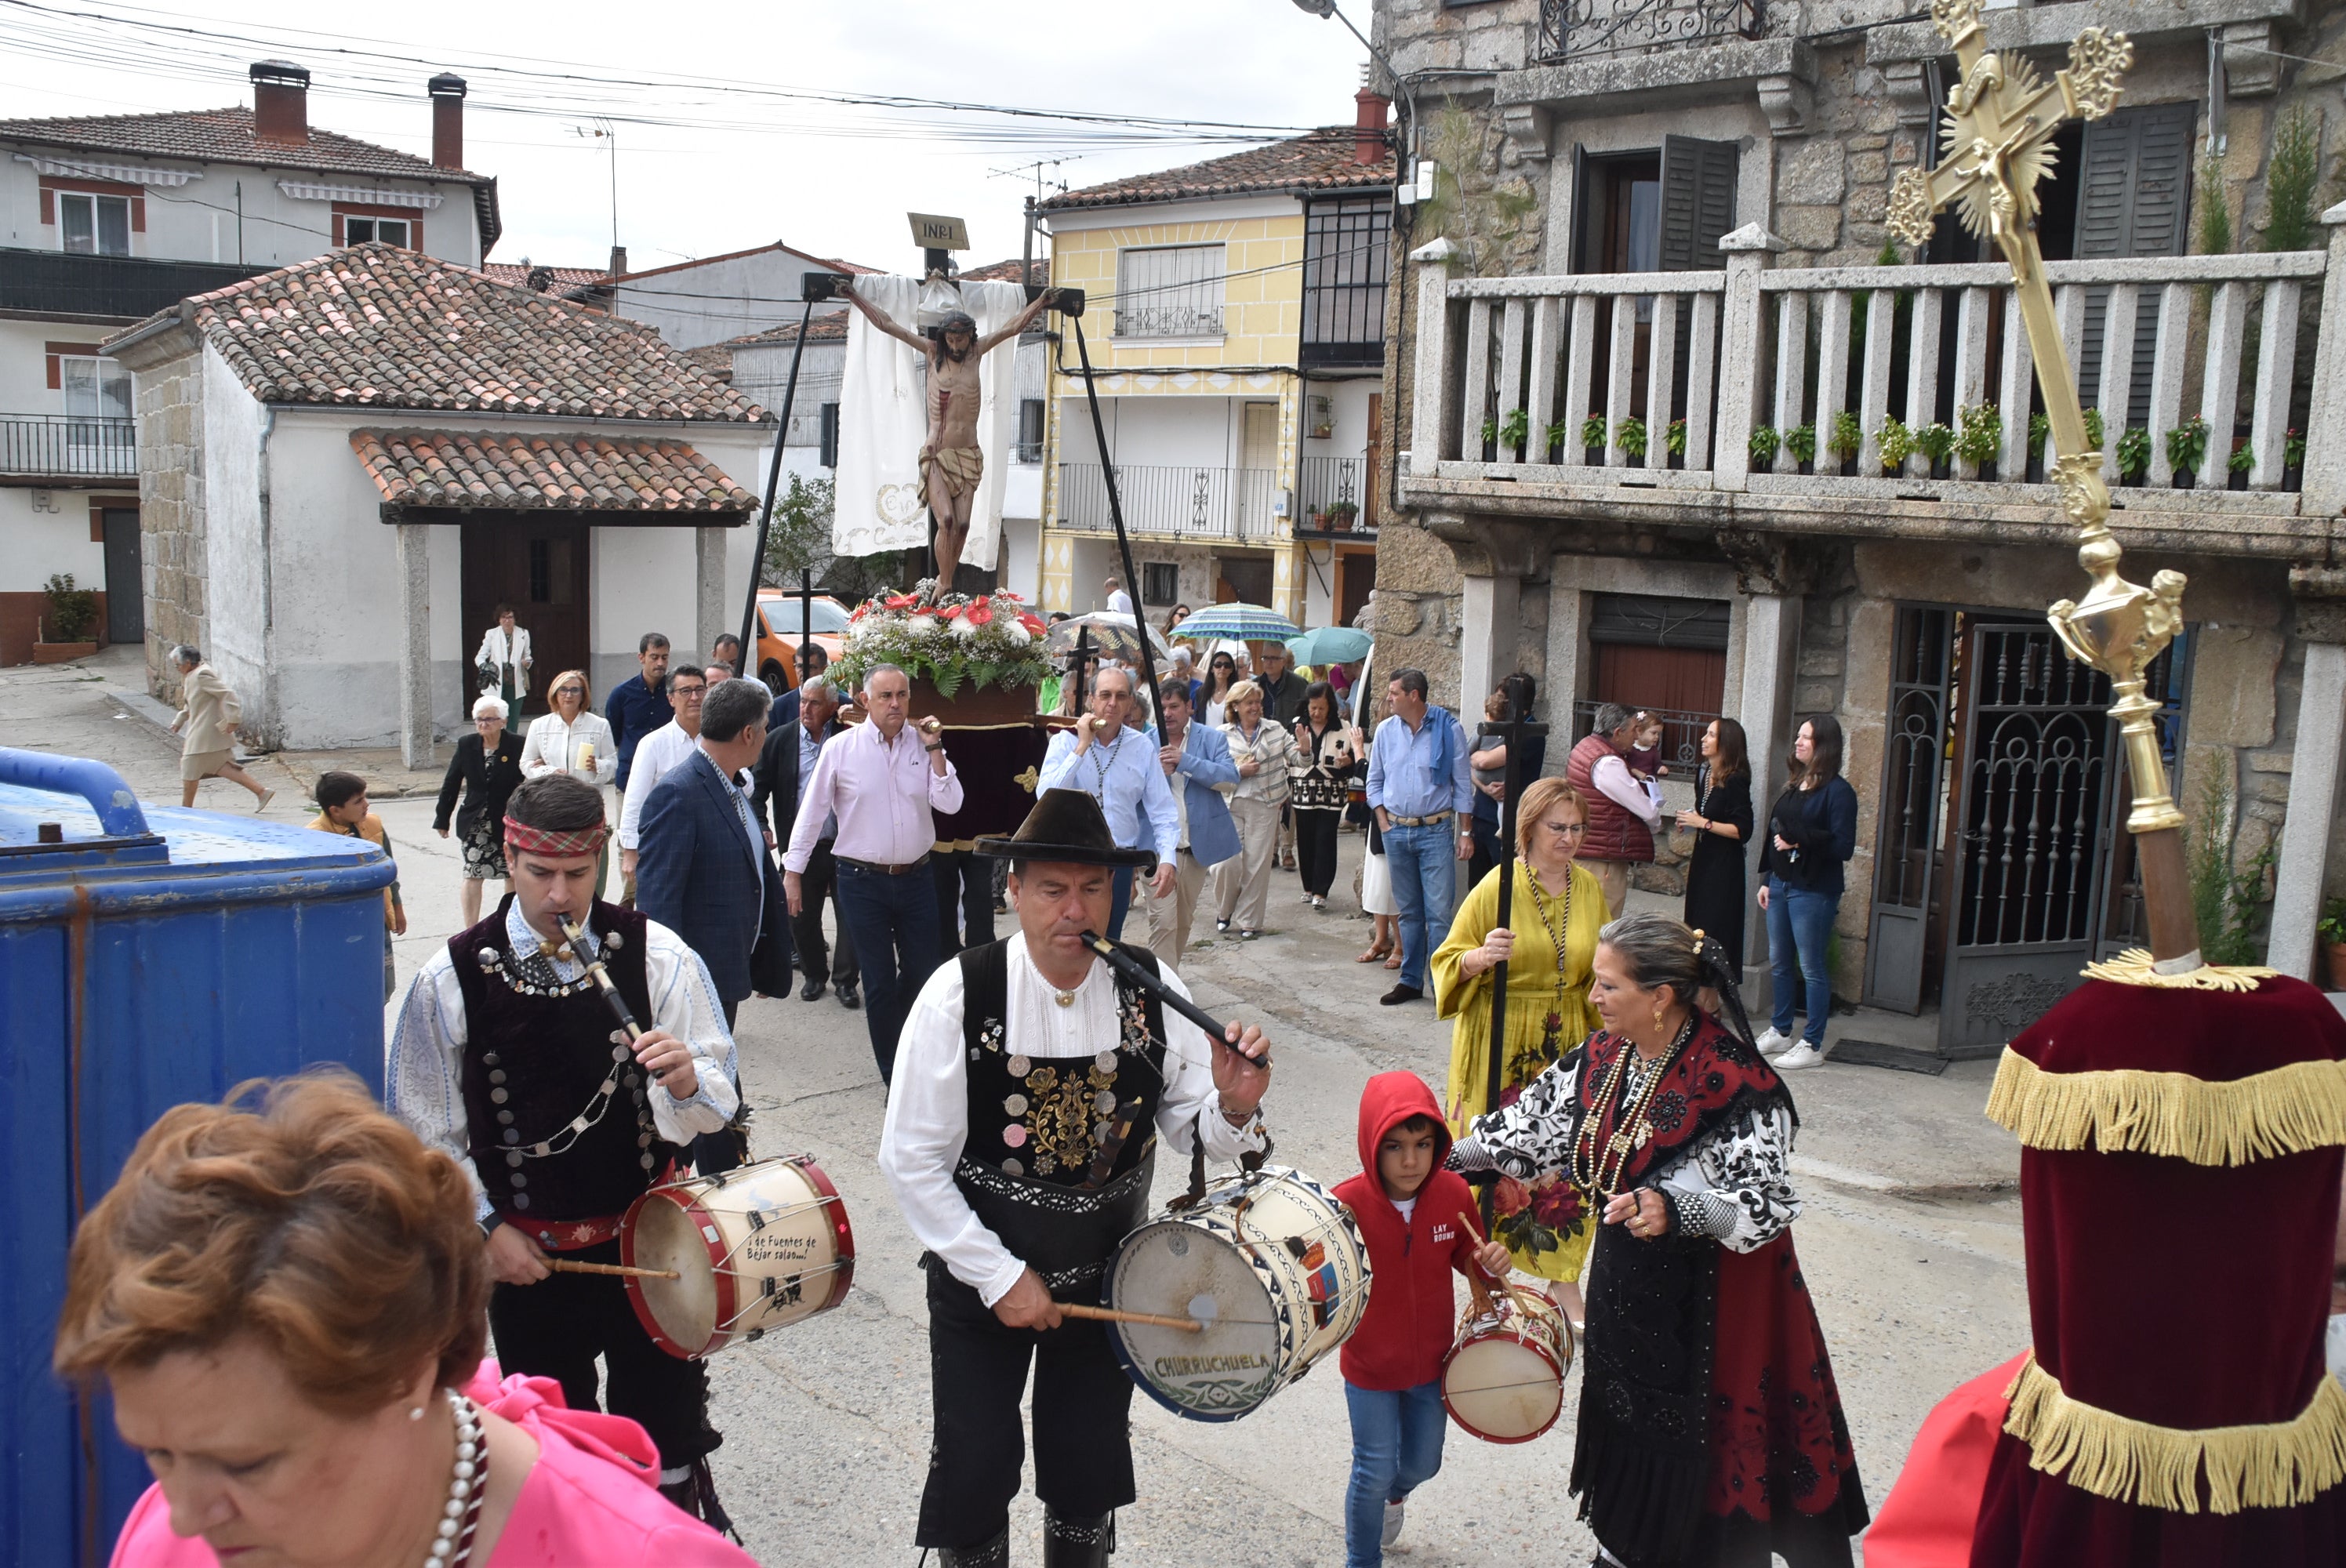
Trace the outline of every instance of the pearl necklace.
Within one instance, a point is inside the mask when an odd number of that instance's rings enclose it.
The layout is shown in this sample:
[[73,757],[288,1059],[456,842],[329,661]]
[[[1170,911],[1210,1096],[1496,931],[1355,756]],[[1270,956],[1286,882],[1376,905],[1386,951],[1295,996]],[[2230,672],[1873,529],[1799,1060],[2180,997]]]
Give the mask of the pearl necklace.
[[[1651,1141],[1654,1133],[1647,1113],[1659,1087],[1694,1033],[1695,1018],[1690,1014],[1663,1055],[1653,1063],[1626,1105],[1616,1097],[1633,1058],[1640,1054],[1627,1035],[1619,1036],[1623,1045],[1592,1102],[1584,1109],[1581,1125],[1570,1155],[1570,1175],[1576,1185],[1603,1199],[1616,1196],[1626,1167],[1635,1152]],[[1608,1106],[1618,1107],[1613,1132],[1601,1150],[1596,1145],[1600,1114]]]
[[471,1558],[488,1478],[488,1457],[478,1408],[468,1399],[453,1390],[442,1390],[454,1420],[457,1441],[447,1500],[423,1568],[465,1568]]

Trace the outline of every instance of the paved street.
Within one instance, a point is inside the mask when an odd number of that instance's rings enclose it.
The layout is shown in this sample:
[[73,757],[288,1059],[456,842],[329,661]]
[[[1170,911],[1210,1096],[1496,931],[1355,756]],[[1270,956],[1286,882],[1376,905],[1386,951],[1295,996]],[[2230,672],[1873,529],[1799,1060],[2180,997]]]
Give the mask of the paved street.
[[[916,1253],[872,1158],[883,1106],[861,1018],[823,1001],[751,1001],[741,1016],[742,1064],[760,1155],[812,1152],[843,1192],[857,1237],[856,1290],[842,1308],[713,1361],[720,1485],[751,1550],[765,1563],[912,1563],[911,1531],[928,1446],[925,1309]],[[1870,1499],[1885,1494],[1922,1416],[1948,1388],[2014,1354],[2026,1340],[2014,1145],[1981,1115],[1991,1064],[1964,1064],[1937,1077],[1830,1064],[1794,1081],[1804,1122],[1796,1167],[1806,1211],[1795,1232],[1846,1403]],[[1442,1084],[1449,1036],[1428,1003],[1380,1009],[1386,972],[1350,962],[1366,943],[1365,921],[1309,911],[1286,877],[1274,886],[1273,931],[1258,943],[1201,942],[1183,970],[1204,1006],[1264,1025],[1280,1054],[1269,1110],[1282,1160],[1331,1185],[1357,1170],[1353,1107],[1371,1074],[1404,1067]],[[1138,1398],[1133,1409],[1141,1500],[1120,1518],[1121,1563],[1336,1565],[1349,1442],[1340,1376],[1332,1359],[1253,1416],[1227,1426],[1181,1422]],[[1452,1431],[1444,1471],[1413,1501],[1398,1564],[1584,1563],[1592,1548],[1566,1492],[1570,1414],[1552,1433],[1526,1448],[1487,1446]],[[132,650],[112,650],[98,674],[71,667],[0,671],[0,741],[99,758],[121,769],[145,799],[177,800],[177,748],[108,693],[140,687]],[[403,976],[456,922],[456,846],[430,832],[431,799],[386,799],[378,806],[397,847],[412,933],[397,945]],[[283,762],[264,758],[255,772],[283,790],[269,815],[296,821],[312,814]],[[1039,1561],[1040,1511],[1029,1500],[1018,1511],[1015,1563]],[[207,783],[199,805],[250,810],[242,790]],[[1343,910],[1362,840],[1351,835],[1335,903]],[[1178,1190],[1183,1173],[1159,1162],[1159,1198]]]

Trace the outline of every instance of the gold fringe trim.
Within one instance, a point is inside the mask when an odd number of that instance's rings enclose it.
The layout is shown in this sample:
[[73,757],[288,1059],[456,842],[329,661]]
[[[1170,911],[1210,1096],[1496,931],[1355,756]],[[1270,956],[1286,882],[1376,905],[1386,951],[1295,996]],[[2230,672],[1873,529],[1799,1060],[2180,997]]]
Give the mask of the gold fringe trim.
[[2204,1080],[2187,1074],[2126,1069],[2063,1073],[2047,1072],[2007,1046],[1995,1076],[1984,1113],[2031,1148],[2064,1151],[2093,1147],[2104,1153],[2139,1152],[2187,1160],[2204,1166],[2233,1166],[2346,1144],[2346,1062],[2300,1062],[2230,1082]]
[[2171,974],[2157,972],[2151,952],[2143,949],[2130,949],[2107,961],[2088,964],[2081,972],[2084,977],[2124,984],[2162,988],[2253,992],[2264,979],[2276,977],[2280,972],[2269,967],[2202,965],[2190,971]]
[[2032,1353],[2007,1390],[2010,1409],[2004,1429],[2030,1447],[2032,1467],[2102,1498],[2186,1513],[2201,1512],[2200,1481],[2205,1479],[2208,1512],[2223,1516],[2249,1508],[2276,1508],[2305,1504],[2346,1479],[2346,1389],[2325,1372],[2305,1410],[2290,1422],[2196,1430],[2165,1428],[2137,1420],[2071,1399]]

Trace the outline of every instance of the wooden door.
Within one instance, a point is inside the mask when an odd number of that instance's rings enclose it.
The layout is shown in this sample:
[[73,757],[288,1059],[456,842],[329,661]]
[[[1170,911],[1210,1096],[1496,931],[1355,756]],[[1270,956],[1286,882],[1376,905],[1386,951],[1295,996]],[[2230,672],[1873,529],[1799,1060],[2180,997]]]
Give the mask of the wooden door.
[[1264,538],[1272,532],[1278,448],[1278,404],[1251,401],[1243,405],[1239,468],[1235,491],[1239,515],[1238,532],[1241,537]]
[[[1372,531],[1377,525],[1382,450],[1382,412],[1381,392],[1372,392],[1369,395],[1363,487],[1361,501],[1362,508],[1358,526]],[[1339,624],[1350,625],[1349,619],[1341,619]]]
[[107,639],[113,643],[139,643],[144,637],[141,527],[138,508],[107,508],[101,512],[105,566]]
[[[566,670],[589,668],[588,529],[569,514],[506,513],[462,524],[461,597],[464,659],[469,669],[484,633],[496,624],[496,606],[511,605],[518,626],[530,633],[534,663],[526,712],[545,712],[543,695],[555,677]],[[477,677],[467,675],[467,692],[477,685]]]
[[1336,559],[1336,600],[1334,624],[1341,626],[1351,626],[1366,604],[1376,584],[1376,557],[1373,550],[1340,550]]

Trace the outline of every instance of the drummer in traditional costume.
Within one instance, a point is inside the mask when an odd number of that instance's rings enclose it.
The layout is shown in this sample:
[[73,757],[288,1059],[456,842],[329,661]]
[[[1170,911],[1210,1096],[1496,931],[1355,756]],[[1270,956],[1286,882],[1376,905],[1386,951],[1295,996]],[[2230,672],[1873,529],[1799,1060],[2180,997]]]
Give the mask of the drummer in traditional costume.
[[[1009,890],[1021,931],[1005,941],[966,950],[929,978],[904,1025],[879,1158],[915,1237],[927,1249],[934,1432],[915,1544],[941,1549],[943,1568],[1000,1568],[1008,1562],[1008,1507],[1019,1490],[1023,1451],[1019,1403],[1033,1362],[1036,1492],[1046,1505],[1046,1568],[1100,1568],[1113,1549],[1112,1512],[1136,1498],[1127,1423],[1132,1388],[1098,1322],[1062,1318],[1058,1302],[1097,1298],[1104,1268],[1118,1242],[1146,1217],[1156,1144],[1226,1161],[1267,1149],[1259,1107],[1270,1076],[1259,1030],[1232,1026],[1220,1044],[1111,970],[1080,939],[1106,926],[1115,870],[1150,864],[1151,853],[1117,848],[1095,798],[1076,789],[1050,789],[1012,839],[979,839],[977,853],[1011,860]],[[1180,995],[1187,988],[1143,946],[1121,950]]]
[[[662,1492],[722,1526],[704,1459],[719,1440],[706,1425],[706,1369],[657,1348],[626,1299],[619,1278],[548,1270],[546,1257],[617,1264],[619,1218],[637,1196],[668,1174],[693,1136],[722,1130],[738,1110],[733,1049],[707,968],[672,931],[594,898],[597,859],[609,832],[599,791],[563,773],[527,779],[510,797],[503,827],[513,891],[486,920],[456,935],[421,967],[388,1013],[386,1108],[459,1161],[472,1181],[495,1287],[488,1309],[497,1358],[506,1371],[556,1378],[572,1409],[597,1409],[597,1356],[608,1372],[608,1409],[640,1423],[660,1451]],[[631,1051],[586,965],[599,959],[645,1031]],[[566,919],[584,927],[576,945],[563,932]]]
[[[1789,1229],[1799,1210],[1787,1171],[1797,1120],[1789,1092],[1752,1044],[1727,953],[1673,920],[1635,913],[1606,925],[1595,959],[1591,999],[1605,1025],[1535,1081],[1513,1105],[1479,1119],[1449,1157],[1454,1169],[1500,1171],[1520,1179],[1560,1166],[1603,1207],[1588,1280],[1586,1365],[1570,1484],[1604,1551],[1598,1562],[1624,1565],[1760,1563],[1779,1554],[1795,1568],[1850,1563],[1849,1538],[1869,1520],[1821,1328],[1802,1279]],[[1699,1011],[1692,1000],[1704,986],[1718,988],[1728,1024]]]

